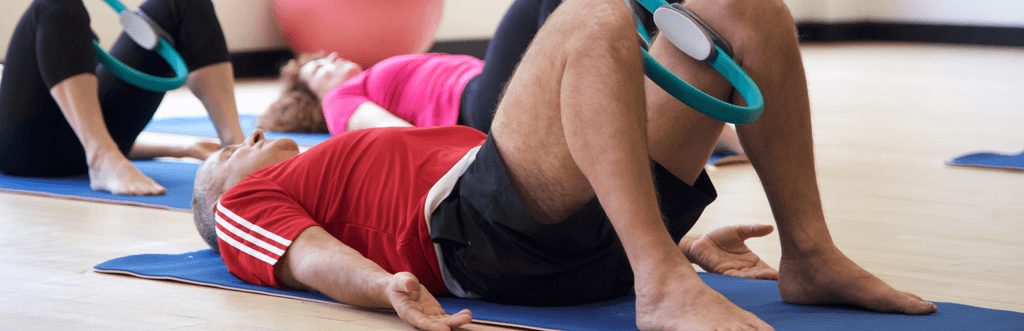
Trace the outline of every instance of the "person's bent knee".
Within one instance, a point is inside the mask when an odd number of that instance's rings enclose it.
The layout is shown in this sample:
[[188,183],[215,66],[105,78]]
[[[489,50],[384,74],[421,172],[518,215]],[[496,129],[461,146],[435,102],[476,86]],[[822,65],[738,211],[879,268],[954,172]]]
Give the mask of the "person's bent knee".
[[549,18],[549,23],[557,22],[559,33],[564,33],[571,36],[572,42],[566,46],[571,49],[576,48],[591,53],[602,53],[607,52],[618,53],[622,52],[639,53],[639,44],[632,17],[628,9],[622,1],[614,0],[602,0],[600,1],[570,1],[560,6],[558,11]]
[[44,24],[51,29],[58,28],[70,29],[70,31],[90,31],[90,19],[88,11],[81,2],[65,1],[58,4],[51,4],[40,6],[37,13],[39,20],[39,24]]
[[179,8],[188,8],[191,10],[200,10],[208,12],[214,12],[214,6],[211,0],[174,0],[175,5]]
[[755,30],[759,29],[763,30],[770,27],[783,27],[791,29],[795,29],[794,21],[785,3],[781,0],[704,0],[700,5],[703,12],[710,12],[711,18],[704,19],[721,20],[725,21],[718,23],[734,26],[747,26]]

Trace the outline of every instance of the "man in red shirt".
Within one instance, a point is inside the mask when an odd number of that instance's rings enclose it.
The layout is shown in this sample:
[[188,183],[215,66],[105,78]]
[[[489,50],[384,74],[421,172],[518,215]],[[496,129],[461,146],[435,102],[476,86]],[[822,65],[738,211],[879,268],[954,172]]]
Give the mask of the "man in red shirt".
[[[252,283],[320,291],[342,302],[358,306],[394,308],[405,321],[422,329],[445,330],[470,322],[469,311],[447,316],[432,295],[449,293],[462,297],[526,304],[564,304],[612,298],[635,288],[637,325],[643,329],[687,330],[696,329],[771,330],[769,326],[702,283],[690,264],[691,260],[714,272],[772,279],[776,274],[741,243],[750,236],[767,234],[771,227],[727,228],[698,239],[683,236],[716,193],[702,168],[723,125],[671,100],[649,83],[645,92],[639,47],[630,13],[620,0],[567,1],[551,14],[525,53],[497,109],[490,135],[460,126],[361,130],[339,135],[301,154],[291,140],[267,140],[257,131],[243,145],[231,146],[210,157],[198,173],[193,205],[200,234],[219,251],[233,274]],[[738,60],[763,89],[767,106],[761,120],[739,128],[741,139],[761,177],[780,228],[783,258],[778,276],[782,299],[792,303],[848,303],[879,311],[924,314],[936,311],[935,306],[913,295],[897,291],[846,258],[830,240],[814,178],[806,89],[792,20],[781,1],[737,1],[723,4],[697,0],[687,5],[734,43]],[[730,93],[725,81],[659,40],[652,49],[665,65],[710,94],[728,100]]]

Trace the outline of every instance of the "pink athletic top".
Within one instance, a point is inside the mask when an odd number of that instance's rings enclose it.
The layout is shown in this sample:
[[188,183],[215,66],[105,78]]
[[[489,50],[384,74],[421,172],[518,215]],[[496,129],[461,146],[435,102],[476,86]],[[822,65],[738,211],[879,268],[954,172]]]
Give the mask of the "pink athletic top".
[[368,101],[373,102],[397,116],[418,127],[453,125],[457,122],[462,92],[468,81],[480,73],[484,62],[471,56],[440,54],[416,54],[392,57],[382,61],[330,91],[323,100],[323,111],[331,135],[337,135],[346,131],[348,121],[358,106]]

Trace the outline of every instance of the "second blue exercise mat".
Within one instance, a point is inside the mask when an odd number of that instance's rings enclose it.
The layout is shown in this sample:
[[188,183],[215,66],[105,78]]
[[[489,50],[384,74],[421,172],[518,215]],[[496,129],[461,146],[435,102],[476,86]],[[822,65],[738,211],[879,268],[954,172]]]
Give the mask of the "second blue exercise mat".
[[[987,330],[991,331],[1012,330],[1024,330],[1024,313],[996,310],[951,303],[936,303],[940,309],[935,314],[920,316],[876,313],[848,307],[791,305],[781,301],[776,282],[730,277],[714,274],[700,273],[702,280],[737,305],[755,314],[778,330]],[[579,306],[557,307],[510,306],[474,300],[450,298],[438,298],[443,307],[451,314],[466,308],[472,310],[474,319],[519,325],[537,328],[572,330],[636,330],[634,296],[628,296],[618,299]],[[182,254],[148,254],[128,256],[108,261],[94,267],[97,272],[124,274],[145,278],[170,280],[234,290],[320,301],[335,302],[326,296],[309,292],[286,290],[249,284],[231,275],[219,255],[210,249]]]
[[[203,116],[201,117],[181,117],[154,119],[146,126],[145,130],[157,132],[171,133],[209,137],[218,137],[215,127],[209,117]],[[286,137],[292,139],[302,146],[313,146],[331,137],[331,134],[295,133],[265,132],[265,137],[269,139],[277,139]],[[240,115],[239,121],[244,134],[248,137],[255,129],[256,121],[256,115]]]
[[165,195],[151,196],[134,196],[116,195],[106,192],[91,190],[89,176],[85,175],[67,177],[45,178],[16,177],[0,174],[0,190],[93,201],[185,210],[191,210],[191,200],[195,175],[200,165],[196,163],[153,161],[136,161],[132,163],[142,172],[167,189]]
[[1009,155],[997,153],[984,152],[976,153],[963,155],[948,161],[947,164],[957,166],[976,167],[1000,169],[1017,170],[1024,171],[1024,152],[1014,155]]

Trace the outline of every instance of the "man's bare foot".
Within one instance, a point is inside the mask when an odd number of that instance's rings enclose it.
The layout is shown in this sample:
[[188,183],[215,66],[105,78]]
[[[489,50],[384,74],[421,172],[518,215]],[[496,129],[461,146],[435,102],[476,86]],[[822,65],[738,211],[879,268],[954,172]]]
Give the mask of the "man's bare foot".
[[165,193],[166,189],[142,173],[126,158],[119,154],[115,156],[103,158],[90,167],[89,171],[90,185],[93,190],[102,191],[108,191],[116,195],[160,195]]
[[938,307],[913,294],[896,290],[858,265],[833,246],[823,252],[809,256],[797,258],[783,255],[780,265],[778,285],[782,299],[786,302],[796,304],[850,304],[881,312],[898,313],[917,315],[935,313]]
[[755,315],[740,308],[702,282],[692,268],[687,265],[688,270],[672,270],[677,272],[671,273],[657,281],[649,282],[638,276],[636,284],[637,299],[636,304],[637,327],[644,330],[774,330],[771,326],[759,319]]
[[185,150],[184,156],[195,158],[201,160],[205,160],[211,155],[221,149],[221,145],[216,143],[205,141],[199,141],[194,144],[188,146]]

